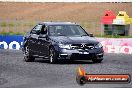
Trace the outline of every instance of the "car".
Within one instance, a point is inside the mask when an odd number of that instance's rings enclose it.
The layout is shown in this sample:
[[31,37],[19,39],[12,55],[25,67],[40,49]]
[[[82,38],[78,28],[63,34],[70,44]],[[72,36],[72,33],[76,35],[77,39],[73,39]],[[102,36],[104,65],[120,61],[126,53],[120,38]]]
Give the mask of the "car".
[[70,22],[42,22],[40,23],[39,23],[34,27],[30,30],[32,31],[26,33],[24,37],[23,46],[22,51],[23,49],[24,56],[24,60],[27,62],[31,62],[35,60],[35,58],[44,58],[49,59],[49,63],[54,64],[52,63],[56,63],[61,60],[63,61],[66,60],[72,61],[75,60],[91,60],[95,63],[99,63],[103,60],[104,50],[103,52],[103,47],[101,43],[97,41],[95,37],[93,37],[93,34],[87,33],[79,24]]

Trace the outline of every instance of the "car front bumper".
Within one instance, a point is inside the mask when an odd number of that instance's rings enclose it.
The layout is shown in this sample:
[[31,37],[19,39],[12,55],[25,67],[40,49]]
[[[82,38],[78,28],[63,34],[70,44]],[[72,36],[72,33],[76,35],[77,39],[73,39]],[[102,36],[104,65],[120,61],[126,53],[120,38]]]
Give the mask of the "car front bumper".
[[79,50],[73,49],[75,50],[65,49],[60,49],[58,53],[59,57],[58,59],[69,59],[82,60],[91,60],[93,58],[102,59],[104,54],[104,52],[102,48],[97,48],[99,49],[87,50]]

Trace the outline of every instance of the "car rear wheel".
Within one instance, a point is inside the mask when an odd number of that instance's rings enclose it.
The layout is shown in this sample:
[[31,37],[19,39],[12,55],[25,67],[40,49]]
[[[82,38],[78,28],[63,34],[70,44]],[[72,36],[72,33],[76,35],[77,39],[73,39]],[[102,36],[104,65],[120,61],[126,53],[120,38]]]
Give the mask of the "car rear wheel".
[[103,59],[104,58],[94,58],[92,59],[93,63],[101,63]]
[[30,51],[28,46],[25,46],[24,53],[24,61],[28,62],[32,62],[36,59],[34,57],[30,55]]
[[56,63],[57,59],[57,54],[54,48],[52,47],[50,48],[49,59],[50,63],[52,64]]

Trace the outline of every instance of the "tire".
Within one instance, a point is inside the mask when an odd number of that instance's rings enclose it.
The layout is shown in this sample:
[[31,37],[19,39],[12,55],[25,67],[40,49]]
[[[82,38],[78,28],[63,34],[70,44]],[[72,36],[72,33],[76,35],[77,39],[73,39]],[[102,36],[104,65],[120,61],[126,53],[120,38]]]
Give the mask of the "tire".
[[32,62],[36,59],[34,57],[30,55],[30,51],[28,46],[25,46],[24,49],[24,61],[28,62]]
[[54,48],[52,46],[49,51],[49,63],[51,64],[55,64],[57,61],[57,54]]
[[96,58],[94,58],[92,59],[93,63],[101,63],[103,59],[104,58],[98,58],[100,59]]

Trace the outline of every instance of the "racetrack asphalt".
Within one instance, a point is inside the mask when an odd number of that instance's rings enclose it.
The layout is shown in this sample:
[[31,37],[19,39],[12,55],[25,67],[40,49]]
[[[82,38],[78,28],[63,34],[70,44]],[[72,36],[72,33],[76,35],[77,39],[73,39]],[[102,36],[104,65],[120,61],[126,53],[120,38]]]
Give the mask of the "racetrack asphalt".
[[82,86],[78,85],[76,82],[76,72],[78,67],[80,66],[84,68],[88,74],[128,74],[132,75],[132,55],[118,54],[106,54],[104,55],[104,59],[102,63],[93,63],[90,61],[83,61],[65,62],[61,62],[57,64],[50,64],[49,65],[48,60],[46,60],[39,58],[36,59],[35,62],[24,62],[23,59],[23,55],[21,50],[0,50],[0,88],[81,88],[79,87],[84,88],[132,88],[132,82],[128,84],[86,84]]

